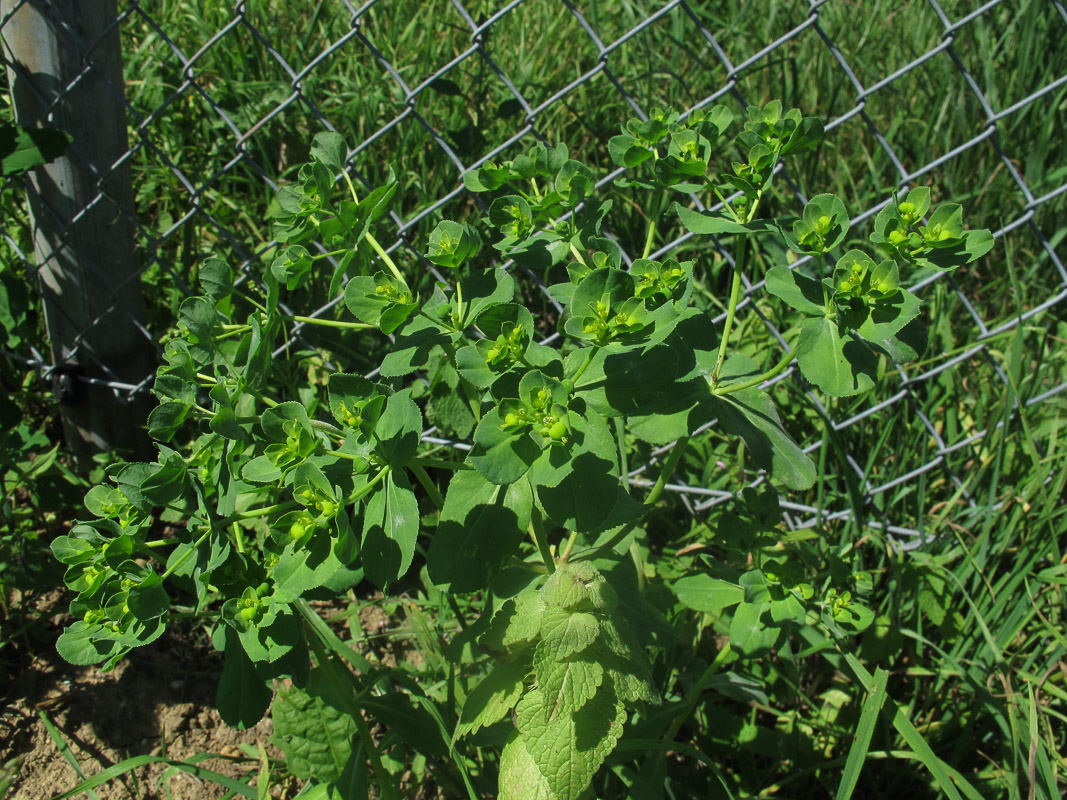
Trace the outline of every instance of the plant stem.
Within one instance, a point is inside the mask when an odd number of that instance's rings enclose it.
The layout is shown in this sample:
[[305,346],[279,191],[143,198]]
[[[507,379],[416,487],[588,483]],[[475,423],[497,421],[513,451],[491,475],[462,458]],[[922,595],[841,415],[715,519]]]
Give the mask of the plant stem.
[[339,321],[298,315],[285,315],[281,318],[305,324],[312,324],[336,328],[362,330],[373,329],[377,330],[378,326],[365,323]]
[[733,267],[733,276],[729,301],[715,367],[712,374],[711,381],[713,387],[718,384],[719,377],[726,355],[730,334],[733,324],[738,303],[740,299],[742,280],[742,271],[747,248],[748,235],[740,235],[737,252]]
[[212,528],[208,527],[204,532],[197,540],[190,549],[184,553],[160,576],[161,580],[165,580],[191,556],[212,532]]
[[424,468],[420,465],[408,462],[408,467],[415,475],[417,479],[427,492],[432,501],[439,510],[443,510],[444,503],[444,499],[440,491],[431,479]]
[[718,396],[724,395],[749,388],[753,386],[757,386],[781,373],[793,360],[795,356],[795,349],[789,349],[779,362],[766,372],[754,378],[738,383],[725,386],[721,388],[715,387],[712,389],[712,393]]
[[731,652],[731,647],[728,641],[704,672],[693,686],[680,713],[675,716],[672,723],[665,732],[662,738],[662,742],[669,742],[673,740],[681,726],[694,710],[707,684]]
[[[400,272],[395,263],[378,242],[369,231],[363,236],[374,250],[381,260],[404,286],[408,284]],[[342,174],[347,184],[354,202],[358,203],[358,196],[354,186],[347,172],[343,172]]]
[[588,355],[578,369],[574,376],[570,379],[572,384],[576,384],[578,380],[583,374],[589,366],[598,349],[596,346],[587,348],[589,351]]
[[684,452],[689,440],[689,436],[684,436],[677,440],[656,482],[645,501],[645,505],[651,505],[658,501],[670,477],[673,473]]
[[531,524],[532,535],[540,553],[548,574],[552,574],[555,570],[555,563],[547,539],[547,537],[539,509],[535,506],[532,511]]
[[571,553],[577,538],[577,531],[572,531],[569,536],[561,555],[559,559],[560,563],[566,563]]
[[380,483],[390,471],[390,466],[384,466],[373,479],[347,499],[347,503],[353,503],[370,493],[378,483]]
[[646,237],[641,258],[648,258],[652,249],[657,226],[655,217],[650,217],[647,228]]
[[426,456],[412,458],[408,463],[408,466],[416,465],[422,467],[447,469],[455,471],[463,471],[475,469],[473,466],[465,462],[449,461]]

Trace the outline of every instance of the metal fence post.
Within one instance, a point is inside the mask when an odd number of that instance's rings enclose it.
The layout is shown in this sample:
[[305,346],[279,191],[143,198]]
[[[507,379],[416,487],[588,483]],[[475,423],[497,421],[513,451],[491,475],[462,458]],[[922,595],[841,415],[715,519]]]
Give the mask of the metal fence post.
[[134,206],[129,167],[121,48],[114,0],[2,0],[2,36],[17,121],[26,128],[45,125],[71,134],[73,142],[65,157],[32,172],[28,187],[39,281],[53,361],[53,382],[57,389],[68,446],[77,454],[112,448],[133,453],[142,452],[148,443],[144,426],[149,399],[144,393],[116,388],[114,384],[136,384],[152,373],[152,344],[140,323],[143,308],[135,246]]

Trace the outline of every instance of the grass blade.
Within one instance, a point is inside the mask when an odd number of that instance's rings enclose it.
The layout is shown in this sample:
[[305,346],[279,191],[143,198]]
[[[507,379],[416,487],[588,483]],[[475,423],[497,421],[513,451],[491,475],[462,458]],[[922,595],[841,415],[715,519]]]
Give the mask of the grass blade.
[[861,711],[858,728],[847,758],[840,785],[835,796],[836,800],[850,800],[854,791],[871,742],[875,724],[886,699],[886,690],[889,672],[881,668],[876,668],[873,681]]

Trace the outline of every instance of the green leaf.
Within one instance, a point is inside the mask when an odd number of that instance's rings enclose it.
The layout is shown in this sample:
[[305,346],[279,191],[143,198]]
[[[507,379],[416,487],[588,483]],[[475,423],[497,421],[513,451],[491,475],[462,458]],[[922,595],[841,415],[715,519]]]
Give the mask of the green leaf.
[[561,661],[583,650],[593,643],[600,629],[597,619],[593,614],[584,612],[572,612],[556,606],[547,606],[543,615],[541,623],[542,640],[538,646],[538,653],[557,661]]
[[531,589],[514,598],[507,600],[493,616],[489,627],[478,641],[482,647],[495,652],[508,652],[526,647],[540,636],[545,607],[540,591]]
[[364,529],[361,553],[366,577],[383,589],[406,573],[411,564],[419,529],[419,513],[417,501],[406,474],[402,471],[391,471],[386,477],[384,486],[372,494],[367,502],[364,517]]
[[216,696],[216,704],[223,721],[229,726],[243,730],[254,726],[265,714],[274,696],[272,687],[264,682],[256,673],[252,663],[245,653],[236,631],[226,626],[225,631],[225,660]]
[[286,758],[286,768],[300,779],[314,779],[325,782],[336,781],[340,778],[350,754],[356,729],[356,723],[349,714],[330,705],[321,698],[319,686],[326,681],[318,668],[311,672],[307,692],[294,686],[280,691],[275,700],[272,711],[274,728],[273,743],[282,750]]
[[422,413],[412,399],[410,389],[405,389],[390,396],[387,400],[383,411],[375,429],[375,434],[380,442],[379,450],[393,470],[403,467],[416,453],[423,428]]
[[824,293],[824,288],[821,282],[799,273],[784,266],[776,266],[767,271],[766,278],[766,288],[769,293],[783,300],[791,307],[810,315],[824,316],[826,312]]
[[499,773],[499,791],[498,800],[559,800],[558,796],[551,789],[547,779],[527,750],[524,742],[517,731],[513,731],[503,749],[500,760]]
[[347,147],[344,139],[339,133],[327,131],[316,134],[313,139],[310,154],[312,158],[317,160],[329,169],[335,174],[344,171],[347,152]]
[[506,485],[515,483],[525,474],[542,453],[540,445],[533,440],[526,429],[513,430],[506,428],[500,409],[494,407],[483,416],[474,433],[474,441],[482,452],[473,452],[468,459],[484,478],[494,484]]
[[27,129],[11,123],[0,123],[0,175],[6,178],[19,174],[36,167],[53,161],[63,155],[72,139],[68,134],[48,128]]
[[791,249],[801,254],[822,254],[830,251],[843,242],[849,230],[850,219],[842,201],[834,194],[827,193],[813,196],[805,206],[801,218],[793,223],[791,233],[782,228],[782,233]]
[[904,289],[898,289],[896,293],[886,298],[880,298],[873,303],[866,318],[856,330],[866,340],[876,344],[886,339],[892,338],[907,324],[917,317],[920,312],[921,302],[917,296]]
[[682,205],[674,201],[667,212],[677,214],[686,230],[699,235],[743,234],[756,234],[777,233],[780,227],[772,221],[761,219],[745,223],[738,222],[724,213],[700,212]]
[[[816,475],[815,465],[783,427],[774,401],[767,393],[754,386],[714,398],[707,402],[708,413],[718,417],[723,428],[742,437],[757,463],[791,488],[801,490],[813,485]],[[727,359],[722,370],[720,385],[727,385],[734,380],[741,380],[750,375],[759,374],[759,369],[751,359],[738,355]],[[809,321],[820,321],[810,317]]]
[[496,573],[514,553],[525,536],[531,518],[533,499],[529,481],[522,480],[503,487],[489,482],[478,471],[457,471],[449,484],[439,522],[427,553],[427,566],[432,582],[444,591],[469,592],[484,588]]
[[464,305],[463,327],[472,324],[488,309],[499,304],[512,302],[516,298],[517,286],[515,280],[507,271],[499,268],[494,268],[476,272],[462,279],[461,283]]
[[99,639],[94,635],[99,630],[99,626],[93,626],[82,620],[77,620],[66,628],[60,635],[56,643],[56,648],[59,654],[68,662],[75,665],[96,665],[106,660],[119,648],[116,641]]
[[514,660],[498,662],[486,677],[477,683],[464,702],[453,739],[475,732],[504,718],[517,703],[524,689],[524,681],[531,668],[529,657],[520,657]]
[[881,668],[876,668],[873,679],[862,707],[858,726],[850,748],[839,786],[834,800],[849,800],[853,794],[868,751],[878,717],[885,700],[889,673]]
[[416,752],[431,758],[447,758],[449,748],[434,717],[421,703],[433,703],[424,695],[419,695],[417,704],[414,696],[398,689],[378,695],[362,695],[357,701],[370,717],[384,725]]
[[735,610],[729,626],[729,637],[732,648],[743,656],[753,658],[767,653],[777,643],[782,629],[768,625],[761,621],[761,616],[769,607],[769,603],[742,603]]
[[562,662],[552,658],[548,648],[542,643],[535,651],[533,666],[537,687],[547,701],[548,722],[553,721],[557,716],[578,710],[591,700],[604,680],[605,671],[603,666],[595,660],[578,657],[568,659]]
[[438,224],[430,236],[426,257],[431,263],[448,268],[457,268],[476,255],[481,245],[481,239],[476,229],[467,223],[458,223],[447,219]]
[[593,531],[605,521],[615,506],[618,497],[619,479],[614,473],[614,464],[590,452],[581,452],[571,460],[572,470],[555,486],[538,486],[536,490],[539,503],[547,515],[559,525],[580,532]]
[[796,351],[799,366],[805,378],[813,383],[825,393],[834,396],[850,396],[868,391],[874,386],[877,370],[876,358],[868,346],[850,331],[842,333],[835,319],[810,317],[804,320]]
[[231,267],[222,259],[215,256],[208,256],[202,265],[199,272],[199,281],[206,294],[217,304],[232,293],[234,286],[234,277]]
[[451,340],[448,334],[431,320],[421,316],[414,316],[405,324],[398,335],[392,349],[383,359],[380,366],[380,374],[387,378],[402,377],[427,366],[432,351],[437,347],[448,344]]
[[691,609],[705,613],[718,614],[724,609],[737,604],[744,599],[744,589],[736,584],[702,573],[681,577],[673,586],[674,591],[681,603]]
[[554,705],[536,689],[527,692],[516,707],[515,715],[522,742],[551,791],[560,800],[577,800],[588,787],[596,771],[614,748],[621,734],[626,715],[625,707],[618,701],[610,682],[605,682],[593,697],[580,709],[569,713],[563,711],[551,717],[546,711]]

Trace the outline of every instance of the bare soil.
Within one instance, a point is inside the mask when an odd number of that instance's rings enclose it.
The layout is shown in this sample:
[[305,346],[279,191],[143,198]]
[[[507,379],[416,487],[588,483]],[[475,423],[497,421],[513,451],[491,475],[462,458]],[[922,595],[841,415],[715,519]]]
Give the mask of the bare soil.
[[[15,634],[0,647],[0,788],[6,771],[15,778],[5,800],[46,800],[77,786],[82,780],[55,741],[60,738],[85,777],[138,755],[162,756],[179,762],[211,755],[198,766],[247,782],[259,769],[258,746],[262,745],[268,755],[279,756],[269,741],[272,728],[269,716],[252,729],[239,731],[224,725],[213,705],[222,659],[202,634],[168,633],[151,645],[140,649],[110,672],[69,665],[55,653],[54,642],[67,620],[65,598],[59,592],[9,597],[8,608],[18,608],[21,620],[4,620],[3,631]],[[93,790],[100,800],[144,800],[171,797],[175,800],[214,800],[227,794],[223,788],[161,763],[141,766]],[[295,795],[296,785],[271,786],[271,796],[280,798]],[[47,722],[56,728],[54,736],[49,732]]]

